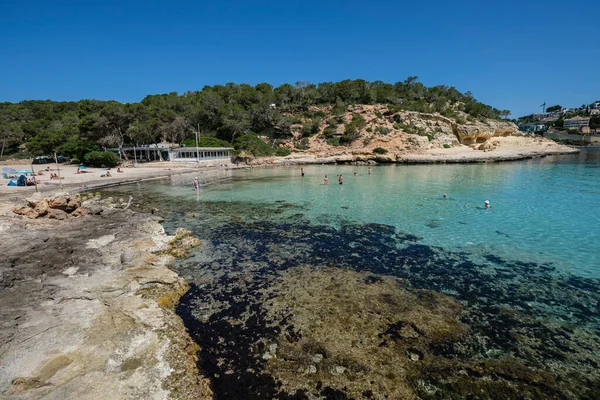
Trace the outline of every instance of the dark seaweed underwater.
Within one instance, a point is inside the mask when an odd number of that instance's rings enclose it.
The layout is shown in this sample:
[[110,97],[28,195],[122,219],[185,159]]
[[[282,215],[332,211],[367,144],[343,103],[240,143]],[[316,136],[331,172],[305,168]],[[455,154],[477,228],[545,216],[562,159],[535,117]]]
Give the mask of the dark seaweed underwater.
[[[376,286],[384,279],[395,279],[424,304],[434,307],[436,300],[427,293],[449,297],[461,307],[456,318],[467,334],[436,336],[407,320],[391,320],[374,335],[381,349],[405,366],[403,376],[386,376],[389,380],[400,379],[412,390],[412,399],[600,399],[600,280],[563,274],[553,265],[502,259],[490,253],[477,261],[468,254],[420,244],[420,238],[387,225],[350,223],[338,220],[336,224],[310,222],[303,216],[303,206],[279,201],[266,204],[244,203],[175,201],[157,196],[145,198],[140,210],[158,207],[168,233],[182,226],[190,229],[204,242],[189,258],[178,261],[174,268],[192,286],[177,308],[194,340],[200,345],[199,367],[211,380],[217,399],[312,399],[395,398],[376,387],[377,382],[371,380],[357,392],[355,383],[375,371],[360,359],[346,361],[346,374],[331,376],[317,363],[307,369],[315,378],[300,370],[278,372],[271,364],[269,343],[278,343],[279,347],[301,343],[308,353],[334,357],[320,344],[315,342],[316,350],[304,344],[310,334],[295,324],[293,311],[272,313],[268,305],[278,298],[285,302],[286,293],[272,289],[286,272],[299,268],[328,271],[335,280],[336,271],[357,271],[365,278],[356,285]],[[302,385],[293,388],[285,374],[308,376]],[[113,190],[104,195],[127,196],[128,192]]]

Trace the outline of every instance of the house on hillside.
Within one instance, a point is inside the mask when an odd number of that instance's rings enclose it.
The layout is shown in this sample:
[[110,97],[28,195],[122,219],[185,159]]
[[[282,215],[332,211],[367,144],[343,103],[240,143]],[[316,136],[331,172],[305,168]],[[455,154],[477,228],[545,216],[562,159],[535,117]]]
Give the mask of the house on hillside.
[[580,117],[577,116],[570,119],[565,120],[564,123],[564,128],[571,129],[575,129],[579,130],[580,128],[587,127],[589,130],[589,124],[590,118]]
[[523,132],[540,132],[546,130],[546,126],[544,123],[540,122],[535,122],[531,123],[527,123],[519,125],[519,130]]

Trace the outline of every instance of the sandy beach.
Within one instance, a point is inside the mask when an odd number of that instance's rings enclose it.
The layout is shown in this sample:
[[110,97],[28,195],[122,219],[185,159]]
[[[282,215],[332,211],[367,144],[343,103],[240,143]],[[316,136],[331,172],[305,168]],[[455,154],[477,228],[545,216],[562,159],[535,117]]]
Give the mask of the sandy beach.
[[[44,175],[36,175],[38,182],[37,190],[43,195],[48,195],[62,191],[77,192],[114,185],[133,183],[153,179],[158,179],[181,174],[197,172],[198,174],[219,169],[232,168],[237,167],[232,164],[222,167],[214,163],[206,164],[185,164],[166,162],[156,162],[121,168],[121,173],[117,173],[117,168],[110,169],[111,177],[103,176],[107,172],[106,168],[91,168],[81,169],[82,173],[78,174],[76,165],[59,164],[58,172],[56,164],[38,165],[33,165],[35,174],[40,170]],[[35,186],[20,187],[16,186],[7,186],[8,180],[3,178],[0,185],[0,196],[11,198],[26,197],[36,192]],[[20,170],[24,169],[30,170],[32,166],[28,164],[20,164],[8,162],[0,166]],[[50,179],[50,174],[60,172],[61,181]],[[60,183],[62,181],[62,190]]]
[[[313,152],[296,152],[286,157],[260,157],[248,161],[252,166],[271,165],[337,163],[367,162],[376,163],[460,163],[509,161],[553,155],[578,153],[579,149],[569,146],[565,146],[544,138],[511,136],[492,139],[481,148],[475,149],[471,146],[459,145],[449,148],[435,148],[424,151],[391,151],[384,155],[355,151],[339,147],[339,151],[323,153]],[[33,165],[34,172],[42,171],[43,175],[36,175],[39,183],[37,190],[44,196],[64,190],[71,192],[77,192],[115,185],[133,183],[151,179],[158,179],[181,174],[197,172],[199,174],[220,169],[244,168],[247,164],[229,164],[222,166],[216,162],[195,164],[191,163],[156,162],[122,167],[119,174],[116,168],[111,169],[111,177],[101,176],[106,174],[106,168],[86,168],[83,173],[78,174],[76,165],[59,164],[62,188],[58,180],[50,180],[50,173],[57,173],[57,164]],[[28,196],[37,191],[33,185],[25,187],[7,186],[8,180],[2,179],[0,185],[0,196],[17,199]],[[0,165],[18,170],[33,168],[29,163],[8,161]]]

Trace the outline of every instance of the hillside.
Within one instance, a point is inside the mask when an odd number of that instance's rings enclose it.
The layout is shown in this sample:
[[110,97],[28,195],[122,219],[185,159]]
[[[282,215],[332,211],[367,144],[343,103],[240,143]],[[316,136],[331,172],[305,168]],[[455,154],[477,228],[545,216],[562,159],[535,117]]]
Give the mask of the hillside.
[[[86,153],[106,147],[119,147],[129,144],[137,145],[161,142],[182,143],[195,137],[194,131],[200,130],[203,146],[231,146],[254,155],[286,155],[285,146],[300,151],[328,144],[333,152],[337,146],[348,148],[379,143],[400,146],[399,135],[415,144],[430,136],[433,144],[452,144],[451,132],[459,142],[483,140],[483,135],[489,135],[495,125],[504,126],[500,119],[511,113],[479,102],[469,92],[463,93],[452,87],[442,85],[427,87],[412,77],[392,84],[379,81],[349,80],[338,82],[282,84],[278,88],[264,82],[255,86],[233,83],[205,87],[199,91],[146,96],[140,103],[123,104],[115,101],[81,100],[77,102],[25,101],[18,103],[0,103],[0,136],[4,155],[23,157],[54,153],[81,159]],[[298,138],[299,133],[308,140]],[[358,115],[354,121],[352,113]]]
[[514,123],[490,119],[478,120],[462,112],[457,114],[456,118],[448,118],[436,113],[425,113],[401,110],[385,105],[352,105],[344,113],[336,112],[335,107],[315,107],[303,115],[293,127],[293,137],[280,143],[296,153],[321,154],[335,154],[351,152],[355,154],[380,154],[379,158],[386,153],[417,153],[436,148],[449,148],[462,145],[469,145],[481,150],[492,150],[494,145],[490,138],[522,135]]

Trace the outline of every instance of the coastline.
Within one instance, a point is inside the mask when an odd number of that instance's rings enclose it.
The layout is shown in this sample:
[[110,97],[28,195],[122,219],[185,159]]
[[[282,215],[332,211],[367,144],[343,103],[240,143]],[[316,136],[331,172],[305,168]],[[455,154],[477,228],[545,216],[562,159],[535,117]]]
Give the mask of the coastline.
[[198,347],[190,338],[181,319],[175,314],[175,305],[190,286],[169,268],[176,256],[185,256],[188,249],[200,243],[187,232],[179,229],[175,237],[167,236],[157,217],[116,207],[108,200],[103,202],[96,198],[81,202],[86,215],[58,220],[46,218],[31,219],[14,214],[11,210],[13,203],[0,203],[0,230],[3,234],[0,250],[7,258],[0,265],[0,292],[2,325],[0,329],[0,393],[8,399],[120,398],[177,399],[211,399],[212,395],[208,380],[201,377],[196,365]]
[[[101,168],[87,168],[88,173],[76,174],[77,166],[61,164],[59,168],[63,177],[63,190],[57,183],[38,185],[38,191],[43,195],[49,195],[67,190],[72,193],[88,191],[101,188],[136,183],[191,173],[202,174],[211,172],[269,165],[296,165],[344,163],[385,164],[392,163],[409,164],[478,163],[503,162],[545,157],[553,155],[579,154],[580,149],[570,146],[560,145],[549,139],[511,136],[493,138],[490,142],[475,146],[458,145],[450,148],[437,148],[421,151],[406,151],[390,152],[382,155],[365,152],[364,150],[340,149],[336,152],[297,152],[285,157],[261,157],[250,160],[245,164],[220,166],[211,163],[193,164],[188,163],[160,162],[144,164],[131,168],[123,168],[123,174],[113,172],[113,177],[100,177],[106,170]],[[35,187],[11,187],[0,184],[0,198],[17,201],[36,192]],[[26,164],[4,162],[0,165],[12,167],[16,169],[23,168]],[[48,164],[50,171],[39,178],[47,181],[49,173],[56,172],[56,165]],[[37,166],[36,171],[45,169]]]

